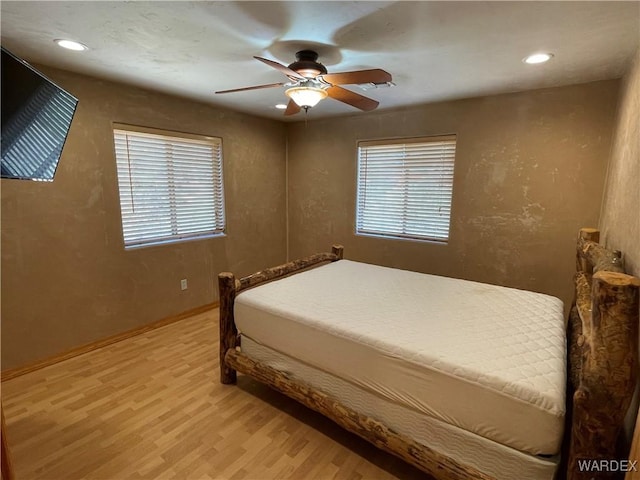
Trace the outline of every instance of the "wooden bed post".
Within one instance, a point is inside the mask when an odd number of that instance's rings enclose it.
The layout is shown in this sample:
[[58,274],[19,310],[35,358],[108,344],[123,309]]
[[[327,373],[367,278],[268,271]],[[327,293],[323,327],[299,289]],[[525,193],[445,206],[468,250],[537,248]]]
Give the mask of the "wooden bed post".
[[227,365],[225,361],[225,355],[228,350],[236,347],[237,341],[237,331],[234,319],[234,304],[236,293],[236,280],[234,274],[227,272],[221,272],[218,277],[220,302],[219,315],[220,337],[219,345],[220,365],[220,381],[224,384],[235,384],[237,380],[237,376],[236,371]]
[[[583,241],[588,241],[599,242],[599,230],[592,228],[582,228],[579,232],[579,245]],[[592,274],[592,267],[588,263],[587,259],[578,252],[577,255],[577,271]]]
[[597,243],[599,238],[599,231],[591,228],[582,228],[578,237],[577,252],[577,267],[578,273],[583,273],[586,275],[601,271],[608,271],[624,273],[624,269],[622,263],[621,252],[608,250],[601,245]]
[[[579,461],[588,462],[619,459],[616,450],[616,442],[633,395],[637,378],[640,279],[621,273],[622,269],[619,253],[610,251],[595,243],[599,232],[593,229],[581,229],[578,241],[578,273],[576,277],[576,303],[572,311],[571,326],[574,330],[570,337],[577,345],[570,345],[571,379],[576,389],[573,399],[573,414],[567,476],[568,480],[589,479],[594,478],[594,471],[581,471]],[[599,477],[610,478],[602,472]],[[591,276],[592,267],[596,272]]]
[[332,247],[332,252],[337,258],[339,260],[343,259],[343,253],[344,247],[341,245],[334,244]]

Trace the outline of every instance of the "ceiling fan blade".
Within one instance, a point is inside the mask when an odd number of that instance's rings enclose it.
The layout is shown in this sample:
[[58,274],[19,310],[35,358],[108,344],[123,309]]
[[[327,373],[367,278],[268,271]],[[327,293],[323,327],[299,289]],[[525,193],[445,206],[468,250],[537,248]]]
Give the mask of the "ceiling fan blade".
[[301,109],[291,98],[288,103],[287,107],[284,113],[285,116],[293,115],[299,113]]
[[297,79],[304,79],[306,78],[295,71],[277,62],[271,60],[256,56],[254,58],[278,70],[284,74],[289,77],[293,77]]
[[372,83],[377,84],[392,82],[392,75],[382,69],[371,69],[369,70],[364,70],[340,73],[326,74],[319,77],[323,80],[333,85],[360,84]]
[[246,87],[234,89],[219,91],[214,92],[218,94],[230,93],[251,90],[262,89],[276,87],[283,86],[286,84],[284,83],[272,83],[274,84],[269,84],[256,86]]
[[379,102],[351,91],[338,86],[330,86],[326,91],[330,97],[337,100],[355,107],[364,111],[369,111],[374,109],[378,106]]

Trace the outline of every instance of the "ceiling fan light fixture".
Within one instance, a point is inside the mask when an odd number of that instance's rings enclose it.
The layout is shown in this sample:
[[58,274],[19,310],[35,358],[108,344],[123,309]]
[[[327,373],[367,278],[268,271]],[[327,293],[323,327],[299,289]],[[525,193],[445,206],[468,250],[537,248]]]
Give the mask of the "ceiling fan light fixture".
[[275,106],[284,110],[284,115],[288,116],[296,114],[302,110],[306,112],[327,97],[364,111],[374,110],[380,103],[377,101],[340,86],[343,85],[352,85],[369,84],[377,88],[393,86],[392,77],[388,72],[380,69],[369,69],[329,74],[324,66],[317,62],[318,53],[310,50],[303,50],[296,53],[296,61],[287,67],[275,61],[256,56],[254,58],[283,73],[290,81],[226,90],[216,91],[215,94],[223,94],[276,87],[288,87],[285,93],[289,98],[288,104]]
[[322,88],[306,86],[299,86],[297,87],[292,87],[285,91],[285,94],[295,102],[300,108],[310,108],[315,106],[323,99],[327,97],[327,92]]

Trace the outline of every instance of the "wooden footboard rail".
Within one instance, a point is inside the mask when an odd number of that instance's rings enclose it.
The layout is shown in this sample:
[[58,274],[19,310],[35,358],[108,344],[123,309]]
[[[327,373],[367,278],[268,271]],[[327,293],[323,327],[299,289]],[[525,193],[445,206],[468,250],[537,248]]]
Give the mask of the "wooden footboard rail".
[[[624,274],[620,252],[609,250],[598,244],[599,232],[594,229],[585,228],[580,230],[577,245],[577,273],[575,277],[576,299],[571,311],[569,326],[569,379],[575,391],[573,398],[573,412],[567,474],[568,480],[586,480],[594,477],[594,471],[587,471],[594,461],[607,460],[622,460],[616,450],[616,442],[633,395],[637,379],[639,304],[640,279]],[[597,478],[608,478],[607,474],[599,473]]]
[[322,392],[296,379],[292,379],[282,372],[256,362],[238,350],[229,350],[226,355],[226,361],[237,370],[258,380],[328,418],[347,430],[370,442],[378,448],[394,455],[434,477],[440,480],[496,480],[473,468],[459,463],[412,439],[391,429],[370,417],[363,415]]

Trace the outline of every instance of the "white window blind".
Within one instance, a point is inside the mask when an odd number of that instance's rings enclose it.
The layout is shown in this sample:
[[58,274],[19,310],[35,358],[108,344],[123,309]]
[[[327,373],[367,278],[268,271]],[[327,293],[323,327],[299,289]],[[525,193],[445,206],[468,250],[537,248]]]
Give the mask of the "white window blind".
[[452,136],[367,142],[360,142],[358,148],[358,175],[356,225],[356,233],[389,237],[447,242],[449,234],[456,138]]
[[114,128],[114,137],[124,242],[126,247],[130,247],[221,234],[225,228],[221,140],[216,138],[188,136],[172,132],[155,133],[149,129],[142,131]]

